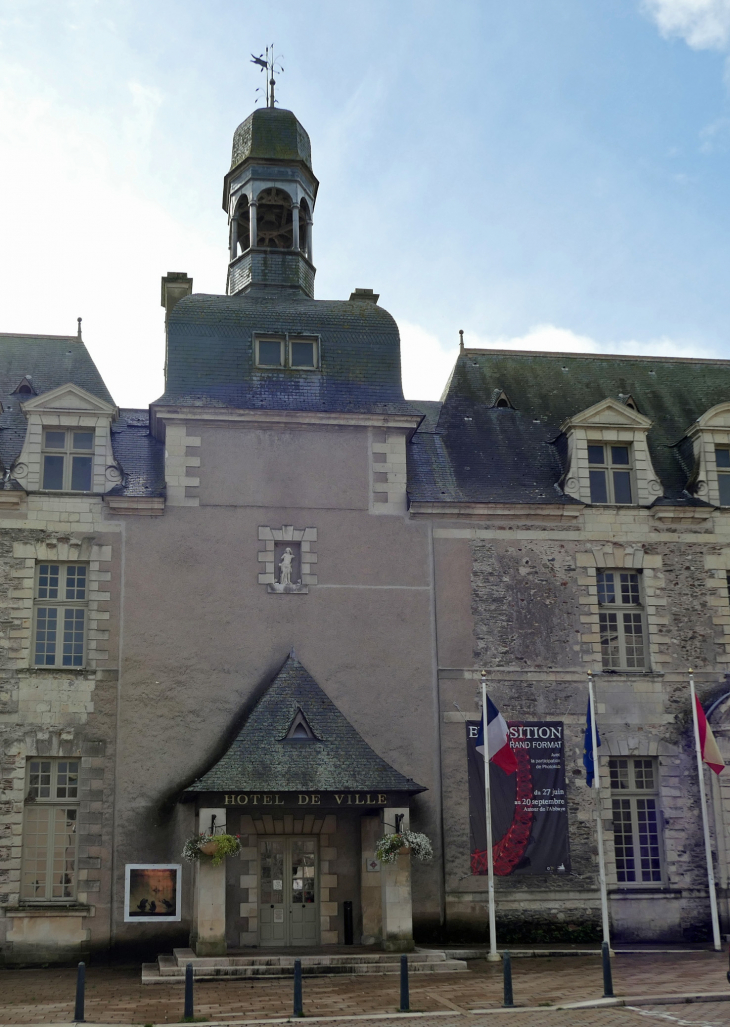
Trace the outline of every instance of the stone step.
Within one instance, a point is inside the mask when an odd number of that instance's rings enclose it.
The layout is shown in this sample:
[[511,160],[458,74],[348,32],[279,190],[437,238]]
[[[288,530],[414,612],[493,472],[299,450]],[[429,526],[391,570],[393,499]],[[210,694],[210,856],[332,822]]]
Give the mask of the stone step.
[[[234,955],[222,957],[197,957],[192,949],[175,949],[172,956],[159,956],[166,968],[175,966],[184,968],[187,963],[192,963],[194,968],[229,966],[249,967],[258,966],[264,967],[273,966],[293,968],[295,959],[300,959],[303,967],[323,965],[332,966],[358,964],[395,964],[400,967],[401,954],[380,952],[366,953],[295,953],[291,955],[259,953],[248,955]],[[445,952],[436,950],[410,952],[407,956],[409,962],[443,962],[447,958]]]
[[[226,957],[218,959],[189,959],[193,964],[193,975],[196,980],[209,980],[239,978],[292,977],[294,957],[280,956],[261,958]],[[383,958],[324,956],[302,957],[302,972],[304,976],[382,974],[398,974],[400,969],[399,957],[395,960],[388,958],[391,954],[382,953]],[[183,983],[185,975],[185,962],[178,963],[174,956],[160,955],[157,963],[142,964],[142,983]],[[464,960],[441,958],[419,958],[420,954],[411,953],[408,960],[410,973],[461,972],[468,970]]]

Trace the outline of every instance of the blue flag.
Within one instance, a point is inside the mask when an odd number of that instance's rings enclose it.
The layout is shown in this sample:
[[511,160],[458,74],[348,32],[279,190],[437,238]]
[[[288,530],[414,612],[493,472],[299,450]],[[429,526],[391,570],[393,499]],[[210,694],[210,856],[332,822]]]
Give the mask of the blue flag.
[[[595,765],[593,748],[590,709],[590,697],[588,703],[586,719],[586,726],[584,736],[584,746],[583,761],[586,772],[586,783],[588,787],[592,787],[594,782],[594,769]],[[596,724],[596,737],[597,747],[601,745],[600,735],[598,731],[598,727]]]

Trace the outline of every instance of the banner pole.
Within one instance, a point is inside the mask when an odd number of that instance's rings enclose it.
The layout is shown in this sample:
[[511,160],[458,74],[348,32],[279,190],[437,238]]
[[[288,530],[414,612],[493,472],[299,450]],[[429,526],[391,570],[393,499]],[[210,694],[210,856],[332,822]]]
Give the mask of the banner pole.
[[486,837],[488,873],[488,899],[490,948],[487,957],[487,961],[499,961],[496,945],[496,919],[494,885],[493,849],[491,813],[490,768],[489,758],[487,712],[486,675],[482,670],[481,677],[482,711],[484,746],[485,787]]
[[708,882],[714,946],[715,951],[721,951],[721,942],[711,844],[707,811],[704,775],[699,729],[696,706],[696,697],[693,673],[690,668],[689,675],[695,746],[698,770],[700,797]]
[[603,826],[601,812],[600,776],[600,766],[597,739],[593,674],[589,670],[588,675],[590,715],[594,776],[593,785],[596,793],[597,833],[597,839],[603,940],[610,947],[610,934],[604,852]]

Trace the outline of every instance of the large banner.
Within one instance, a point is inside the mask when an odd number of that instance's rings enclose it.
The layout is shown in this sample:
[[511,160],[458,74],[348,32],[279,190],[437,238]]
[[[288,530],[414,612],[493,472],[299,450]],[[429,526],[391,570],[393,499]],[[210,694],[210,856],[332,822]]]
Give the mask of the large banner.
[[[563,875],[570,871],[569,839],[566,796],[563,722],[524,722],[508,721],[511,744],[519,765],[517,771],[509,776],[495,764],[490,764],[491,809],[494,871],[496,875]],[[469,792],[471,873],[475,875],[487,875],[484,759],[476,749],[479,721],[468,721],[466,725]]]

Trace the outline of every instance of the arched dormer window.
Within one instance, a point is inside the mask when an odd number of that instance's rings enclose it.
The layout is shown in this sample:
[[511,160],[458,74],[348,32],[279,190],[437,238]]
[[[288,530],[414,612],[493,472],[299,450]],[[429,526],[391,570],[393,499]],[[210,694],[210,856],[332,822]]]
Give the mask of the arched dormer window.
[[301,708],[299,708],[285,736],[285,740],[297,741],[318,740],[315,734]]

